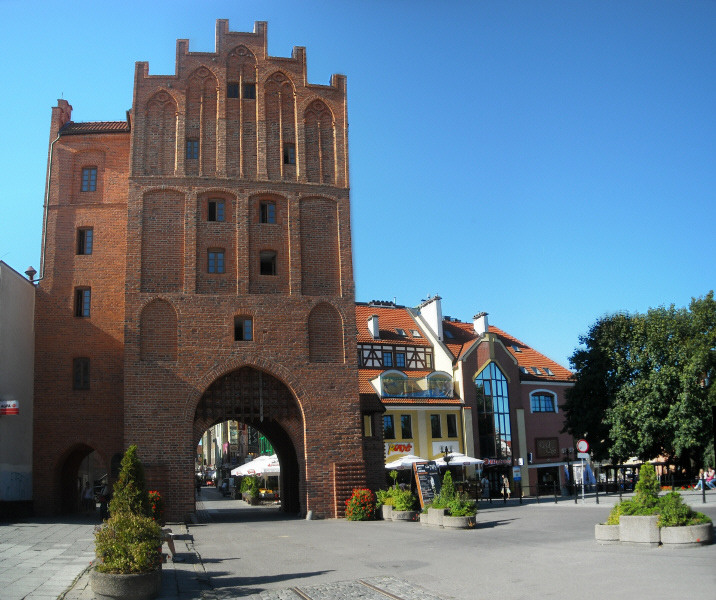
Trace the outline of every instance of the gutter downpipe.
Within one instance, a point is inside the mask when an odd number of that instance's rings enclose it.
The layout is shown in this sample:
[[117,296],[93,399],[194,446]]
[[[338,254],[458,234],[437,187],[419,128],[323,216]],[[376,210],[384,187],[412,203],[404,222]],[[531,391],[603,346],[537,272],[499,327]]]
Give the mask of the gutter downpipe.
[[49,208],[49,199],[54,150],[54,145],[61,137],[59,131],[57,136],[51,143],[50,148],[48,169],[46,181],[46,189],[44,203],[43,226],[42,243],[41,260],[41,264],[39,277],[32,283],[42,280],[44,277],[45,265],[47,220]]

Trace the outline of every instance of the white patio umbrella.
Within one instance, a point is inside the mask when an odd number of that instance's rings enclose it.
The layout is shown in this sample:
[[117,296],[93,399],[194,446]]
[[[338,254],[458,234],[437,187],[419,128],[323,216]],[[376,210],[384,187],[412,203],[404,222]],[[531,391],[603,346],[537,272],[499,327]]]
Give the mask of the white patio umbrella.
[[409,454],[389,463],[386,463],[385,468],[389,470],[403,470],[412,468],[412,464],[416,462],[426,462],[426,459],[413,455]]
[[238,467],[234,468],[231,472],[232,475],[237,476],[258,475],[256,476],[271,475],[275,475],[280,473],[280,466],[276,455],[274,454],[270,456],[266,455],[260,456],[253,460]]
[[452,452],[448,454],[449,460],[448,464],[445,461],[445,456],[435,461],[438,466],[443,467],[448,465],[451,466],[469,466],[480,465],[484,463],[484,460],[468,456],[462,453],[456,452]]

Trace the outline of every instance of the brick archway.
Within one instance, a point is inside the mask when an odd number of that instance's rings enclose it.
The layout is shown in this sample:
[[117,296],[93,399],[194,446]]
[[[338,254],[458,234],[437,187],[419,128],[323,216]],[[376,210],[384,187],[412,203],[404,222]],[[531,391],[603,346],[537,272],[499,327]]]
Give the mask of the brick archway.
[[298,466],[304,463],[303,418],[297,402],[289,388],[275,376],[250,366],[243,366],[216,379],[204,392],[196,408],[194,418],[194,439],[198,439],[206,429],[216,423],[228,420],[236,420],[257,429],[271,441],[281,464],[281,504],[284,511],[297,513],[305,511],[306,507],[301,505],[301,499],[305,493],[305,470]]

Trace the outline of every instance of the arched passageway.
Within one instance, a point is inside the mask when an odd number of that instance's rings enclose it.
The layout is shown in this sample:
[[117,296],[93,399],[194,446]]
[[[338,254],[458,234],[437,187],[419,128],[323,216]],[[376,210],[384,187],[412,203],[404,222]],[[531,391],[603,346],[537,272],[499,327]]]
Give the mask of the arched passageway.
[[205,430],[217,423],[228,420],[235,420],[250,426],[266,436],[272,444],[281,465],[280,484],[282,510],[292,513],[304,512],[300,497],[305,489],[305,474],[300,467],[301,459],[304,455],[303,428],[303,418],[296,399],[284,383],[269,373],[252,367],[244,366],[220,377],[209,386],[202,396],[196,408],[194,419],[194,441],[198,440]]
[[107,475],[107,469],[101,456],[90,446],[86,444],[77,444],[69,449],[59,461],[59,467],[58,471],[60,496],[59,510],[60,514],[70,514],[79,512],[88,508],[82,505],[82,492],[86,484],[93,490],[98,481],[106,479]]

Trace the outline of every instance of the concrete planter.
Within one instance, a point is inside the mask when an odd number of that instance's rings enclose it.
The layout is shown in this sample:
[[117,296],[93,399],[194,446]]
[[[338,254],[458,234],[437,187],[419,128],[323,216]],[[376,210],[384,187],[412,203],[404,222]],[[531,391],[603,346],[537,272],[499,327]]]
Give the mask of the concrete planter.
[[428,519],[428,515],[427,513],[423,513],[421,512],[419,516],[420,524],[428,527],[429,523]]
[[678,547],[683,548],[710,544],[713,539],[713,523],[705,523],[691,526],[673,527],[661,527],[661,541],[664,546],[671,547]]
[[391,516],[393,521],[417,521],[420,513],[417,511],[401,511],[393,510]]
[[393,505],[385,505],[385,504],[381,506],[381,515],[383,520],[392,520]]
[[625,543],[654,546],[658,546],[660,542],[660,532],[657,524],[658,520],[658,515],[646,516],[632,516],[620,515],[619,538],[621,542]]
[[442,526],[447,529],[450,528],[464,529],[471,528],[475,527],[476,520],[476,516],[454,516],[444,515],[442,521]]
[[149,573],[131,574],[116,574],[99,572],[94,568],[90,573],[90,586],[97,600],[149,600],[158,596],[161,589],[162,572],[160,568]]
[[595,524],[595,538],[598,543],[603,544],[615,544],[619,543],[620,527],[619,525],[615,525]]
[[428,508],[428,524],[435,526],[443,526],[443,519],[445,515],[446,509],[440,508]]

